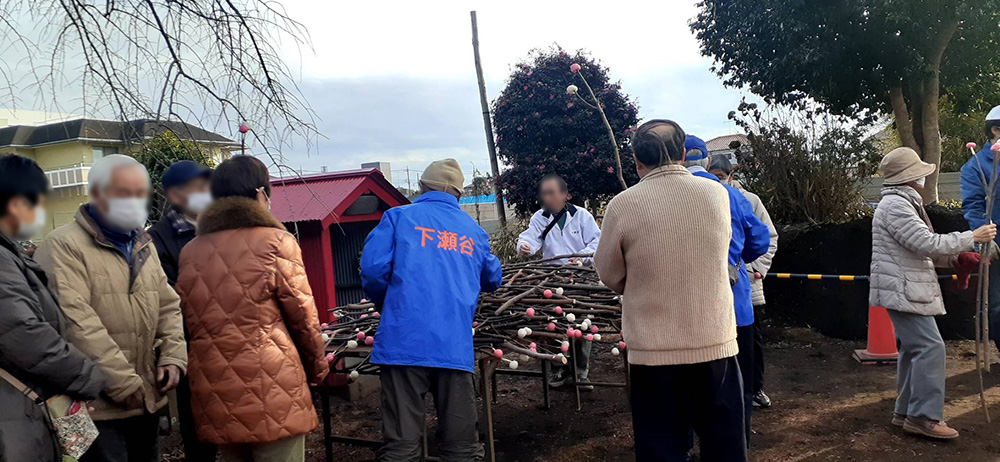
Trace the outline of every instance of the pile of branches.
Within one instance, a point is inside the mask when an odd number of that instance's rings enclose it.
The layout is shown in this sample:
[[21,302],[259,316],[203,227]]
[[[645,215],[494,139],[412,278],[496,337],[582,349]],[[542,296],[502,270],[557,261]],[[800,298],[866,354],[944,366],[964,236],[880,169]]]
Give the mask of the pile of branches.
[[[495,292],[482,295],[472,324],[474,347],[485,354],[492,355],[514,369],[532,358],[566,364],[571,341],[596,342],[618,342],[611,350],[616,356],[626,346],[621,340],[621,297],[603,285],[592,267],[576,264],[555,265],[547,263],[564,257],[550,259],[508,264],[504,266],[502,287]],[[332,309],[337,323],[323,326],[329,360],[333,361],[341,352],[373,345],[380,317],[373,303],[361,302]],[[358,368],[369,367],[366,357],[350,374],[356,378]]]

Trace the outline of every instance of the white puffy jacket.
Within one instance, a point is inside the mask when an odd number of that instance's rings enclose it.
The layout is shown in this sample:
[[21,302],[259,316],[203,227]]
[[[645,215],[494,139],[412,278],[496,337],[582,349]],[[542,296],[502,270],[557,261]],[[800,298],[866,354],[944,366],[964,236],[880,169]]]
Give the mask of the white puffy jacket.
[[949,267],[960,252],[972,250],[973,244],[972,231],[938,234],[934,233],[922,204],[921,196],[910,186],[889,186],[882,189],[882,198],[874,214],[872,229],[873,237],[869,305],[915,314],[929,316],[944,315],[945,311],[935,266]]

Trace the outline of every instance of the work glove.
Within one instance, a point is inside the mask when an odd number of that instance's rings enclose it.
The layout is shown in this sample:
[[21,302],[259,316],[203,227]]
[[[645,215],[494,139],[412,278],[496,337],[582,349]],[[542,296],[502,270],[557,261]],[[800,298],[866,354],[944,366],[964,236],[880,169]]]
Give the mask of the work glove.
[[968,288],[970,278],[972,273],[978,270],[981,259],[981,254],[974,252],[961,252],[955,260],[953,266],[957,273],[957,281],[959,289],[963,290]]
[[989,262],[991,262],[1000,258],[1000,246],[994,241],[990,241],[988,244],[981,246],[980,250],[982,254],[987,257]]

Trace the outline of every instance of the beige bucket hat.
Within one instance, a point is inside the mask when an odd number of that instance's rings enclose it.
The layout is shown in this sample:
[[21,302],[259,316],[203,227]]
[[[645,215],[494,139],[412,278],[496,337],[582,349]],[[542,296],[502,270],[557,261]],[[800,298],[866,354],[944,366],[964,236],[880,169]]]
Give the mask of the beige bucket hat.
[[428,166],[420,178],[420,182],[429,189],[436,191],[447,192],[457,196],[462,194],[464,182],[464,176],[459,165],[456,160],[449,158],[433,162]]
[[926,177],[935,171],[935,165],[927,163],[922,161],[917,153],[913,149],[906,147],[899,147],[886,154],[879,165],[879,173],[883,176],[885,185],[901,185]]

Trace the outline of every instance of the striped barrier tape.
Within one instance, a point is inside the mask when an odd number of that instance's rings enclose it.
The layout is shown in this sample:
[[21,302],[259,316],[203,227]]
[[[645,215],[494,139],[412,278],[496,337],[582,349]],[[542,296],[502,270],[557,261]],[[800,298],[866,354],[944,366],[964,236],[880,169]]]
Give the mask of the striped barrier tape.
[[[797,279],[820,280],[835,280],[851,282],[856,281],[861,281],[870,279],[868,275],[836,275],[814,274],[792,273],[769,273],[764,277],[780,279]],[[958,275],[939,275],[938,278],[942,280],[958,280]],[[971,275],[976,277],[976,274]]]

